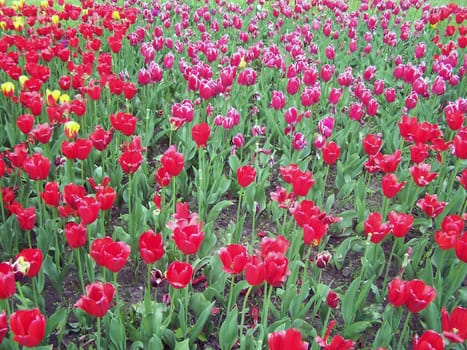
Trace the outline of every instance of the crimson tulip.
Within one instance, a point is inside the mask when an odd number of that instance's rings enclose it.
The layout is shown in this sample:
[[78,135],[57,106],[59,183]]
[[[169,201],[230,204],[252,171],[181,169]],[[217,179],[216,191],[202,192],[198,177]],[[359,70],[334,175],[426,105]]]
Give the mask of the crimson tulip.
[[33,229],[35,225],[36,221],[36,211],[34,207],[23,208],[20,203],[15,202],[10,205],[10,211],[16,215],[20,228],[25,231],[28,231]]
[[114,129],[119,131],[123,133],[125,136],[129,136],[133,135],[136,129],[137,119],[136,117],[129,113],[121,112],[119,112],[115,114],[110,114],[110,120],[112,125]]
[[426,193],[425,196],[417,201],[417,206],[424,211],[427,216],[433,218],[437,216],[443,211],[447,204],[447,202],[444,202],[438,201],[438,198],[436,194],[431,195],[431,194]]
[[459,130],[457,134],[454,138],[453,145],[454,143],[454,155],[460,159],[467,159],[467,127],[464,127]]
[[388,285],[388,298],[391,305],[398,307],[404,305],[407,301],[408,297],[407,290],[406,284],[407,286],[407,281],[403,280],[399,278],[394,278]]
[[287,350],[291,349],[298,350],[307,350],[309,344],[302,340],[302,336],[299,330],[292,328],[286,330],[270,333],[268,336],[268,342],[269,350]]
[[456,177],[457,180],[466,191],[467,189],[467,168],[461,172],[461,175]]
[[40,193],[40,196],[45,203],[50,206],[57,207],[59,206],[60,202],[60,197],[59,184],[56,182],[49,182],[45,184],[44,191]]
[[5,262],[1,262],[0,265],[0,300],[9,298],[15,294],[16,290],[16,282],[14,272],[12,267],[9,263]]
[[345,340],[342,336],[338,335],[334,336],[331,342],[332,343],[328,343],[328,339],[331,332],[337,321],[334,320],[329,323],[324,338],[317,336],[315,339],[319,346],[324,348],[326,350],[351,350],[354,348],[355,342],[351,340]]
[[211,131],[209,124],[205,123],[199,123],[201,124],[194,125],[192,128],[192,137],[195,142],[196,143],[198,148],[203,147],[201,148],[206,148],[207,144]]
[[326,302],[329,307],[334,309],[337,308],[339,301],[338,295],[332,290],[330,290],[327,295]]
[[245,278],[249,285],[253,286],[257,286],[262,284],[265,280],[265,267],[263,262],[257,255],[249,256],[244,268]]
[[448,127],[452,130],[457,130],[461,128],[463,126],[465,118],[457,103],[449,102],[445,108],[444,111],[445,116]]
[[296,169],[292,181],[293,192],[298,196],[306,196],[315,183],[315,180],[313,179],[313,175],[311,171],[301,171],[300,169]]
[[185,254],[195,254],[198,250],[204,238],[204,232],[201,231],[200,225],[179,225],[174,228],[172,237],[176,244],[178,248]]
[[246,247],[242,245],[238,244],[229,244],[229,245],[220,249],[218,254],[221,261],[223,265],[223,271],[230,274],[238,274],[242,272],[248,260],[248,253]]
[[427,349],[434,350],[444,350],[445,346],[444,347],[444,342],[442,336],[436,332],[431,330],[428,330],[423,333],[421,337],[415,336],[413,342],[413,350],[423,350]]
[[7,316],[5,311],[2,311],[0,314],[0,345],[1,345],[8,331]]
[[172,176],[169,173],[166,168],[162,167],[158,169],[154,175],[154,178],[157,182],[160,187],[166,187],[170,185],[171,180]]
[[414,181],[416,185],[420,187],[424,187],[426,186],[433,180],[438,176],[438,173],[430,173],[431,166],[430,164],[420,163],[420,164],[410,167],[410,172]]
[[73,249],[81,247],[85,245],[87,241],[87,231],[86,227],[82,223],[78,224],[74,222],[67,222],[65,226],[64,234],[66,239],[69,246]]
[[414,221],[414,218],[412,214],[398,213],[392,210],[388,215],[388,220],[391,227],[392,233],[395,237],[404,237],[408,233],[411,228]]
[[365,232],[370,238],[371,242],[375,243],[379,243],[384,239],[391,229],[391,226],[386,223],[382,223],[382,218],[380,212],[373,212],[375,213],[370,213],[367,219],[364,223],[364,228]]
[[410,151],[411,161],[415,163],[422,163],[429,155],[429,149],[428,145],[424,143],[419,142],[415,144],[410,146]]
[[286,102],[286,98],[283,92],[281,91],[273,91],[270,105],[273,109],[278,110],[282,109],[285,106]]
[[340,156],[341,152],[340,148],[335,142],[331,141],[324,145],[321,149],[324,162],[329,165],[335,164]]
[[379,153],[380,150],[382,145],[382,139],[380,135],[368,134],[367,134],[362,141],[362,143],[365,153],[370,156],[374,156]]
[[43,180],[47,178],[49,174],[50,166],[51,165],[50,160],[39,153],[35,153],[29,157],[24,160],[23,167],[24,170],[32,180]]
[[177,147],[172,145],[166,150],[162,156],[161,161],[162,165],[170,176],[174,177],[179,175],[183,171],[184,165],[184,156],[181,152],[177,152]]
[[95,260],[97,265],[106,267],[108,269],[113,272],[117,272],[121,270],[127,261],[130,254],[131,250],[130,246],[126,243],[121,241],[116,242],[110,237],[107,236],[103,238],[98,238],[94,240],[92,244],[90,253],[91,257]]
[[46,318],[40,311],[38,308],[27,310],[19,310],[11,314],[9,320],[11,330],[14,335],[14,340],[20,345],[28,347],[35,347],[41,342],[45,334],[46,322]]
[[91,140],[93,145],[95,149],[101,151],[105,150],[112,139],[113,134],[113,130],[107,131],[100,126],[101,125],[96,125],[96,126],[93,132],[89,135],[89,139]]
[[311,217],[308,221],[303,227],[304,241],[305,244],[308,245],[318,246],[321,240],[326,234],[328,229],[328,225],[324,224],[321,220],[316,217]]
[[95,198],[90,196],[86,196],[80,200],[78,206],[77,211],[80,218],[82,224],[87,225],[91,224],[97,219],[99,212],[100,206],[100,202]]
[[281,253],[271,252],[267,254],[264,260],[265,281],[269,284],[275,287],[279,287],[285,280],[288,273],[289,273],[288,266],[288,259]]
[[382,179],[382,188],[384,196],[388,198],[392,198],[397,195],[397,194],[403,187],[406,183],[406,181],[398,182],[397,176],[395,174],[391,173],[387,173]]
[[172,115],[169,120],[170,124],[172,124],[176,129],[180,128],[183,124],[188,123],[192,121],[194,117],[194,108],[193,103],[189,100],[184,100],[180,103],[175,103],[172,107]]
[[34,116],[31,114],[23,114],[19,116],[18,117],[16,123],[16,124],[20,130],[23,134],[27,134],[32,130],[34,123]]
[[63,190],[64,195],[63,197],[65,202],[72,208],[76,210],[78,209],[78,207],[84,199],[86,195],[86,190],[83,186],[72,183],[71,183],[64,185],[64,192]]
[[407,300],[405,305],[409,311],[413,313],[417,313],[421,311],[427,307],[436,297],[436,291],[432,286],[426,285],[423,281],[414,279],[416,280],[407,281],[406,286]]
[[82,138],[78,138],[74,141],[70,141],[64,140],[62,143],[61,148],[63,155],[69,159],[85,160],[89,155],[92,150],[93,144],[91,140]]
[[254,167],[247,165],[246,165],[239,167],[237,170],[237,176],[238,184],[242,187],[246,187],[248,186],[255,181],[256,177],[256,171]]
[[450,316],[448,312],[443,306],[442,311],[442,324],[443,336],[451,342],[456,343],[463,343],[467,338],[467,308],[457,306],[452,312]]
[[96,317],[103,317],[107,312],[111,304],[115,291],[115,287],[110,283],[95,282],[86,286],[86,295],[82,295],[78,301],[74,305],[74,307],[80,308],[90,315]]
[[36,248],[27,248],[24,249],[16,255],[16,260],[23,259],[29,266],[26,271],[26,276],[31,277],[35,277],[39,272],[42,265],[43,259],[43,255],[41,250]]
[[30,132],[30,135],[34,137],[39,143],[46,144],[50,141],[52,135],[53,129],[52,125],[46,124],[37,124],[34,129]]
[[455,253],[458,259],[465,263],[467,263],[467,232],[464,232],[458,240],[457,240],[455,248]]
[[121,167],[124,172],[128,174],[132,174],[136,172],[142,163],[143,161],[143,156],[141,152],[142,151],[134,150],[125,150],[121,155],[118,160]]
[[161,233],[156,234],[153,230],[149,230],[142,233],[139,238],[139,249],[140,255],[145,264],[151,264],[161,259],[165,252]]
[[181,289],[186,287],[190,282],[192,278],[193,274],[193,270],[192,266],[188,263],[176,261],[173,261],[168,267],[166,274],[167,280],[171,286],[177,289]]

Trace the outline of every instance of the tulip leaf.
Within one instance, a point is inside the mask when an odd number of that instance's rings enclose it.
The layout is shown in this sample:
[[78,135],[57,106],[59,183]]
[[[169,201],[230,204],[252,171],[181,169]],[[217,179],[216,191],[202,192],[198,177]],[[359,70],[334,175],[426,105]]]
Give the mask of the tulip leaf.
[[[189,339],[185,339],[185,340],[181,342],[177,342],[175,347],[174,350],[190,350],[189,345]],[[156,348],[155,348],[153,349],[158,349]]]
[[52,315],[47,318],[46,327],[45,337],[48,338],[54,329],[58,329],[60,333],[64,328],[66,325],[68,314],[67,310],[63,308],[59,308],[59,309],[52,314]]
[[360,321],[352,324],[344,328],[342,335],[345,338],[354,338],[354,337],[359,335],[372,326],[372,323],[367,321]]
[[191,329],[189,333],[189,338],[190,344],[193,344],[196,340],[206,324],[211,314],[212,307],[213,307],[215,303],[213,302],[207,306],[199,316],[195,324]]
[[342,299],[342,314],[345,324],[346,325],[350,325],[355,318],[356,310],[355,300],[357,299],[357,293],[359,289],[361,281],[361,277],[358,277],[354,280],[353,280]]
[[394,334],[388,321],[384,321],[384,322],[378,331],[376,335],[375,341],[373,343],[373,348],[380,348],[378,347],[386,348],[388,347],[390,343],[394,336]]
[[148,344],[147,348],[150,349],[163,349],[164,347],[161,340],[158,336],[154,335],[153,335],[149,341]]
[[228,312],[227,316],[220,328],[219,335],[219,339],[221,350],[231,350],[238,337],[238,309],[234,308],[232,311]]
[[126,349],[126,337],[125,328],[120,319],[116,318],[112,318],[110,323],[109,330],[109,334],[111,342],[115,345],[117,349],[122,350]]
[[207,220],[208,223],[217,219],[217,218],[222,211],[223,210],[228,207],[233,205],[233,201],[228,200],[224,200],[217,203],[209,210],[209,214]]
[[333,257],[333,260],[335,265],[338,270],[341,270],[343,266],[343,263],[354,242],[359,240],[361,238],[355,237],[348,237],[340,244],[335,253]]

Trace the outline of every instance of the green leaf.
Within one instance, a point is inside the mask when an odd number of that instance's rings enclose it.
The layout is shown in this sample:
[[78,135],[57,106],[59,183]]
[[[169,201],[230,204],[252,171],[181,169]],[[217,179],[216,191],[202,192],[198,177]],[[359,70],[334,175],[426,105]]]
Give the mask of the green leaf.
[[217,203],[209,210],[209,214],[207,218],[207,223],[216,220],[220,213],[226,208],[233,205],[234,204],[233,201],[228,200],[224,200]]
[[383,347],[386,348],[388,347],[390,343],[394,336],[394,334],[388,321],[384,321],[384,322],[381,327],[377,332],[375,340],[373,344],[373,348]]
[[339,246],[336,251],[333,257],[333,260],[335,265],[338,270],[342,269],[344,260],[345,260],[346,256],[351,249],[351,247],[355,241],[357,241],[361,239],[357,237],[349,237],[344,240]]
[[126,349],[126,338],[125,329],[120,319],[116,318],[112,318],[110,322],[109,330],[109,334],[111,342],[115,345],[117,349],[122,350]]
[[344,328],[342,335],[345,338],[352,338],[359,335],[372,326],[372,323],[367,321],[360,321],[352,324]]
[[213,302],[206,308],[204,310],[200,315],[197,320],[195,324],[191,329],[189,333],[189,339],[191,346],[196,341],[199,335],[203,329],[209,318],[211,314],[212,307],[213,307],[215,303]]
[[43,262],[42,267],[43,270],[50,280],[55,288],[59,291],[63,290],[63,285],[60,274],[59,273],[55,264],[52,260],[49,255],[47,255]]
[[66,309],[60,308],[47,318],[46,327],[45,338],[49,337],[54,329],[59,328],[61,332],[61,330],[65,327],[67,321],[68,315],[68,313]]
[[153,335],[149,341],[148,344],[148,349],[162,349],[164,348],[163,344],[161,340],[158,336],[154,335]]
[[[189,345],[189,339],[185,339],[185,340],[181,342],[177,342],[174,350],[190,350]],[[158,348],[153,348],[156,349]]]
[[231,350],[238,337],[238,309],[236,308],[228,313],[226,318],[222,324],[220,328],[219,335],[219,339],[221,350]]
[[342,314],[345,324],[346,325],[350,325],[353,321],[355,317],[356,312],[355,307],[355,301],[357,298],[358,289],[359,289],[361,281],[361,277],[358,277],[351,283],[342,300]]

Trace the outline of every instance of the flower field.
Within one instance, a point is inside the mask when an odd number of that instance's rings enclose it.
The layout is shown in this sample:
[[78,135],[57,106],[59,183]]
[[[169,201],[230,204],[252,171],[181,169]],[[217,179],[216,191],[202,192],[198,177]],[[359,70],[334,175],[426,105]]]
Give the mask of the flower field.
[[436,6],[425,0],[370,0],[349,4],[342,0],[249,0],[245,2],[178,0],[80,1],[49,0],[38,2],[0,0],[0,189],[0,349],[221,349],[315,350],[320,349],[465,349],[467,336],[467,196],[467,82],[467,8],[454,4]]

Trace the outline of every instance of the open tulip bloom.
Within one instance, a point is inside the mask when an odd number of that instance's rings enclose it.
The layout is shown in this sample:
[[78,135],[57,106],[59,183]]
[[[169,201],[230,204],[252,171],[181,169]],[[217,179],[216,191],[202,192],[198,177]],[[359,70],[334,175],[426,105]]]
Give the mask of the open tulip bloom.
[[0,0],[0,348],[34,347],[179,349],[261,350],[304,349],[462,349],[466,343],[467,212],[467,7],[461,0],[386,0],[382,1],[312,0],[184,1]]

